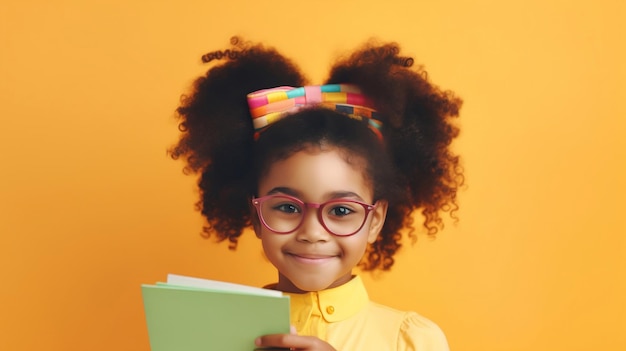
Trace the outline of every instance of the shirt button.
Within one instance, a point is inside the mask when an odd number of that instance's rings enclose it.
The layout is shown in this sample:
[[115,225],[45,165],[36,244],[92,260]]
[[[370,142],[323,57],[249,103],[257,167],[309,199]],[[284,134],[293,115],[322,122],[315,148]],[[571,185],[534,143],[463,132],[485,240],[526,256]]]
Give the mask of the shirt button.
[[326,312],[329,314],[333,314],[335,310],[336,309],[332,306],[328,306],[326,309]]

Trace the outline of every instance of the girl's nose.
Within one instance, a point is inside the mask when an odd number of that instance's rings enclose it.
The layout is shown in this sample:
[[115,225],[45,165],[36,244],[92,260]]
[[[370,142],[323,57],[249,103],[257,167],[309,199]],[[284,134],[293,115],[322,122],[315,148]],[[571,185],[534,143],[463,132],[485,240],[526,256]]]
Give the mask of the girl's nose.
[[296,232],[296,238],[298,241],[315,243],[313,242],[325,242],[329,240],[331,235],[324,227],[320,222],[317,214],[318,208],[309,208],[304,217],[303,222],[299,229]]

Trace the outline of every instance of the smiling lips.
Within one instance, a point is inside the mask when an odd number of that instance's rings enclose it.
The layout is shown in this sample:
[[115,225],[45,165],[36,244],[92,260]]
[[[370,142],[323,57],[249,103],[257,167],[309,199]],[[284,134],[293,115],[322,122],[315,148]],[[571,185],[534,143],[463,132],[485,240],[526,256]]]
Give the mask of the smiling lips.
[[327,255],[315,254],[297,253],[287,252],[286,254],[294,259],[298,262],[309,264],[321,264],[329,261],[339,256],[337,255]]

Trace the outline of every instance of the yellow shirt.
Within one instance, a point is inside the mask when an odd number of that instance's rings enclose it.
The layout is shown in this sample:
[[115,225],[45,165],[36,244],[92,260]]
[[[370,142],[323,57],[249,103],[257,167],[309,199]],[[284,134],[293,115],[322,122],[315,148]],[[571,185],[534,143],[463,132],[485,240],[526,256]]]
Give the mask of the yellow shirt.
[[307,335],[316,336],[328,342],[338,351],[382,351],[386,350],[417,351],[449,351],[445,336],[439,327],[429,320],[413,312],[402,312],[370,301],[361,279],[357,276],[347,283],[341,286],[323,291],[300,294],[285,293],[291,297],[291,322],[296,328],[299,335]]

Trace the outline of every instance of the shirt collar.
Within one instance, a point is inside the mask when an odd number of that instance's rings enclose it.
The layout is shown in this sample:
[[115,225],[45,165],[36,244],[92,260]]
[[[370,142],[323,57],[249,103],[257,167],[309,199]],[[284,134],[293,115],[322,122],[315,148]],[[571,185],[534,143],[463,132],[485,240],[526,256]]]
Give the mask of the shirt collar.
[[320,314],[325,321],[330,322],[336,322],[344,320],[356,314],[366,305],[369,300],[367,292],[360,277],[356,276],[348,282],[337,287],[320,291],[299,294],[293,293],[283,293],[291,298],[291,317],[293,322],[304,322],[313,314]]

